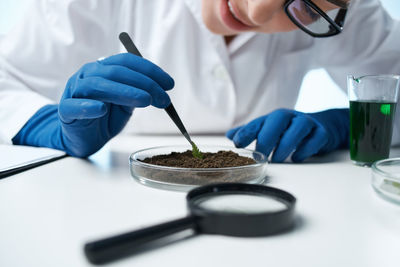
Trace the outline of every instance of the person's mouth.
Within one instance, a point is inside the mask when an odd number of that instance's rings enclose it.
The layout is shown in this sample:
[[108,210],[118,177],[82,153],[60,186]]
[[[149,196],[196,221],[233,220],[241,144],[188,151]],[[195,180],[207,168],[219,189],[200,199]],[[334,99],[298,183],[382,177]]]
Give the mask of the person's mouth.
[[250,30],[255,27],[255,26],[245,22],[240,16],[235,7],[229,0],[224,0],[222,1],[221,2],[220,11],[222,20],[225,25],[229,28],[235,31],[245,31]]
[[232,13],[233,17],[239,21],[241,20],[236,16],[236,15],[233,9],[232,3],[228,0],[227,2],[229,9],[230,12]]

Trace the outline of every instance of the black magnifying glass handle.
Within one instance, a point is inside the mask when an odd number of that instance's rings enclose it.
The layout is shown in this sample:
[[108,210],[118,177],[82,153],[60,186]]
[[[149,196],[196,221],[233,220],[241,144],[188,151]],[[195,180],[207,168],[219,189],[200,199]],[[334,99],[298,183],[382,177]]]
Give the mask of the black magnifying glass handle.
[[184,218],[156,225],[146,228],[126,233],[85,244],[84,251],[86,256],[91,263],[98,264],[103,264],[128,256],[145,248],[151,248],[151,243],[155,241],[173,234],[189,229],[196,229],[196,217],[192,216],[189,216]]

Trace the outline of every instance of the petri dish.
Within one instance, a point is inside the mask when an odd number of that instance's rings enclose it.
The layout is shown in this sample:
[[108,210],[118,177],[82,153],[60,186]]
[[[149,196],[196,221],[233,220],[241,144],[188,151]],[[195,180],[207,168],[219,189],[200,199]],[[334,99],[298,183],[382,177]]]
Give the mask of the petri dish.
[[192,148],[188,145],[176,145],[172,146],[166,146],[154,147],[141,150],[132,153],[129,159],[130,165],[130,171],[133,178],[140,183],[149,186],[161,189],[183,191],[187,191],[195,187],[213,183],[248,183],[259,184],[264,182],[266,175],[266,167],[268,163],[265,155],[257,151],[224,146],[218,146],[212,145],[208,146],[204,145],[198,148],[203,152],[208,152],[215,153],[219,151],[232,151],[242,156],[254,159],[256,163],[249,165],[235,167],[215,168],[182,168],[162,166],[145,163],[141,161],[146,158],[161,155],[169,154],[172,152],[183,152]]
[[381,197],[394,203],[400,205],[400,158],[390,158],[388,159],[380,160],[373,163],[371,167],[372,171],[372,185],[374,189]]

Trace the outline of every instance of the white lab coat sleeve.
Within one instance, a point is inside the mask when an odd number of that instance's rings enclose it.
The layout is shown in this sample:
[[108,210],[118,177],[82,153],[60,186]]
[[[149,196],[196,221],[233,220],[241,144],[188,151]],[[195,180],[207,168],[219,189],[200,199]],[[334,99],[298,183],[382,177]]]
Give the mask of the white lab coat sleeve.
[[37,0],[32,2],[23,19],[5,36],[0,39],[0,143],[10,143],[13,138],[35,112],[43,106],[50,103],[57,103],[63,91],[68,78],[85,63],[95,60],[100,57],[118,52],[118,36],[113,36],[119,9],[119,1],[91,0],[65,0],[61,1],[47,0]]
[[[400,74],[400,22],[391,18],[378,0],[364,0],[362,1],[354,1],[354,4],[349,11],[343,32],[337,36],[324,39],[319,44],[319,56],[318,58],[320,67],[325,68],[335,82],[347,93],[346,79],[347,75],[353,75],[357,77],[364,75],[381,74]],[[397,108],[393,138],[392,144],[400,144],[400,108]]]

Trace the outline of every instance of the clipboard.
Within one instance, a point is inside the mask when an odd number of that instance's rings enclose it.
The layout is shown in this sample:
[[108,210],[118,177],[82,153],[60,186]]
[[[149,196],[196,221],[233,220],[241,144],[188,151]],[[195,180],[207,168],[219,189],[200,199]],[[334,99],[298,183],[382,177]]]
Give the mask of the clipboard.
[[48,148],[36,147],[13,145],[0,145],[0,179],[8,177],[45,164],[55,161],[62,158],[67,157],[67,154],[63,151]]

